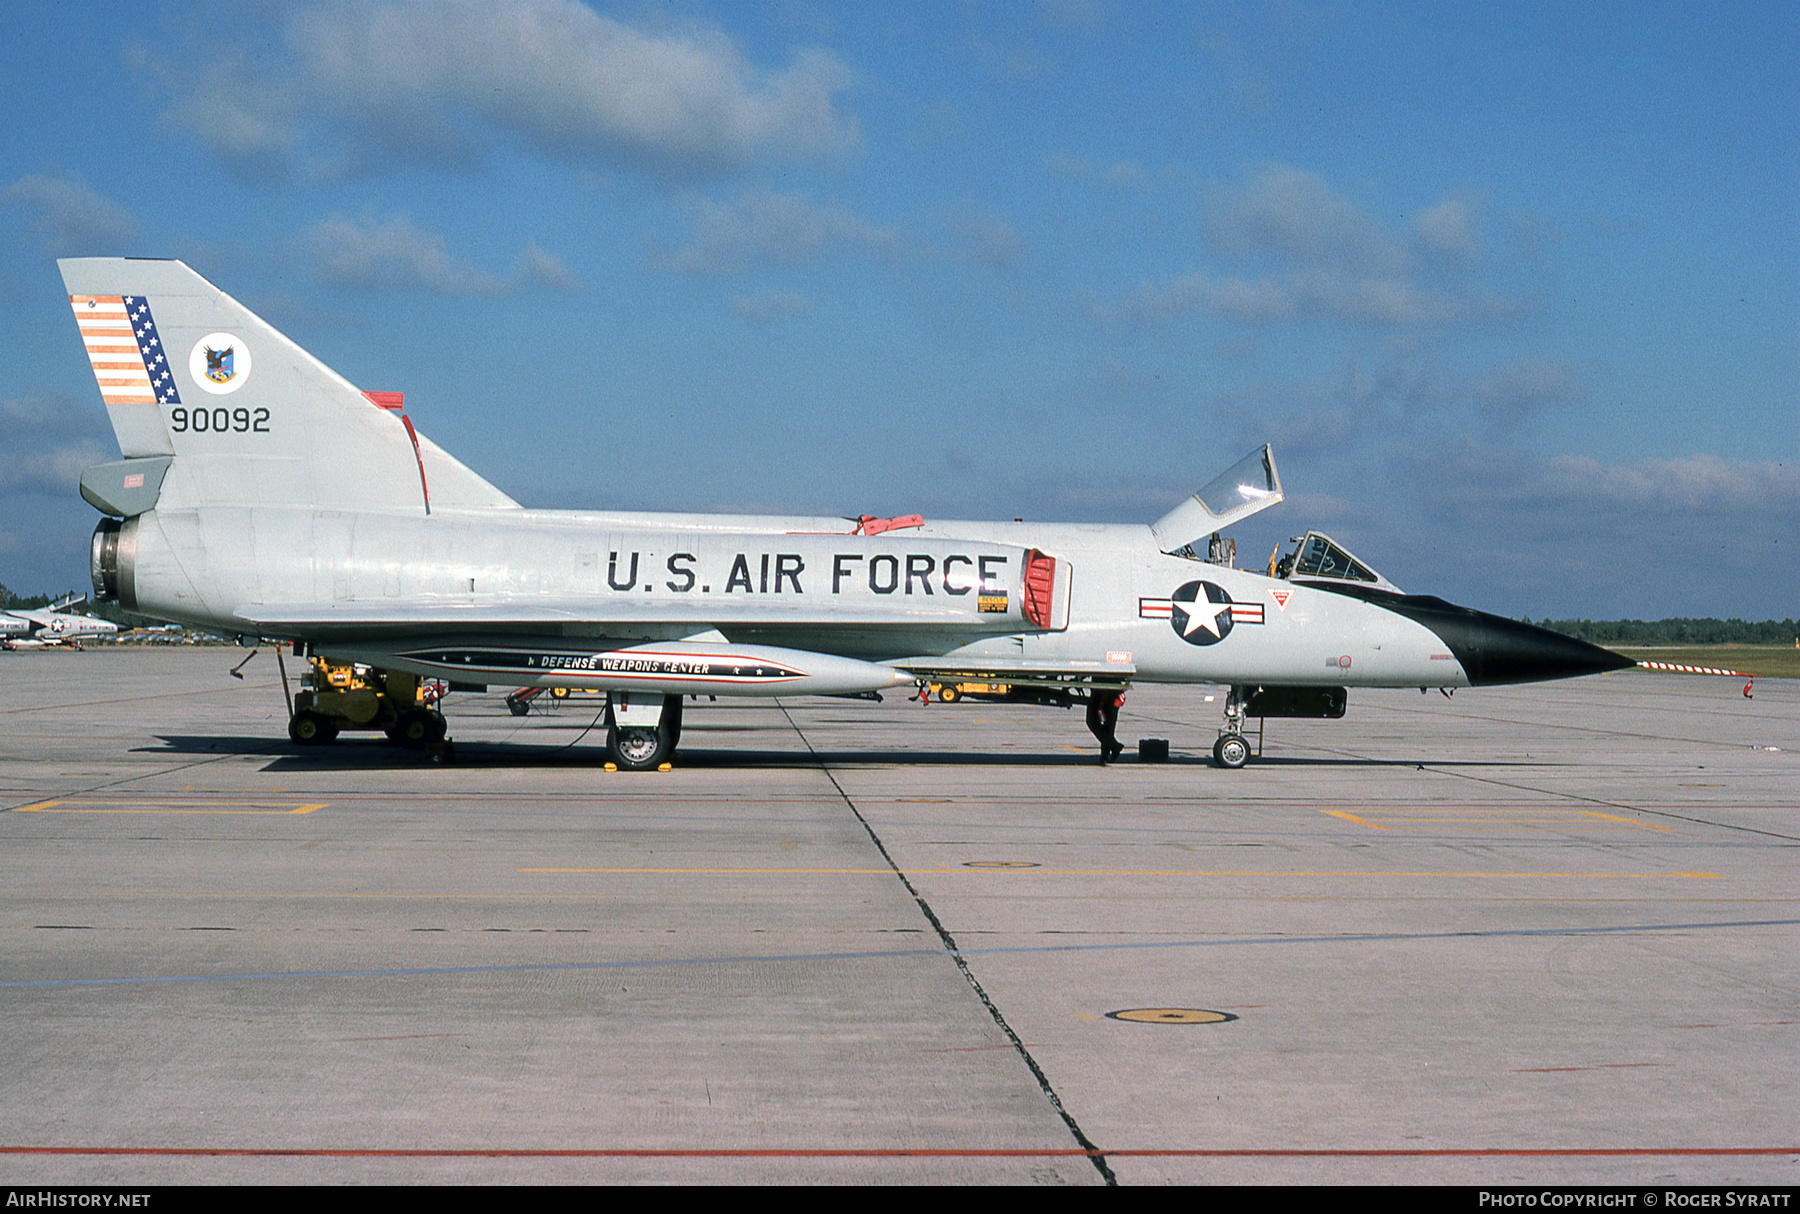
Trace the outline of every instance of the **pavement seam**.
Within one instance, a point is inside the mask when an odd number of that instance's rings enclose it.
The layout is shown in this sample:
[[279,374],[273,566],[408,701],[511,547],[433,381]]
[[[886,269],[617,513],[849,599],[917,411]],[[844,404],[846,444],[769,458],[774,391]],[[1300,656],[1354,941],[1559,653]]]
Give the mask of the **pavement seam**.
[[170,775],[193,768],[241,756],[234,751],[155,771],[126,776],[113,780],[68,791],[36,796],[15,805],[0,807],[0,813],[10,813],[25,805],[29,805],[48,800],[81,796],[142,780]]
[[1778,839],[1788,842],[1800,842],[1800,837],[1754,827],[1722,822],[1655,809],[1552,789],[1542,789],[1498,779],[1442,769],[1428,762],[1419,765],[1420,769],[1435,774],[1521,791],[1530,792],[1585,804],[1598,805],[1698,825],[1705,825]]
[[1086,1134],[1065,1106],[1042,1068],[979,981],[952,935],[936,915],[929,903],[893,859],[879,836],[825,762],[819,759],[811,742],[789,713],[787,706],[778,698],[775,702],[823,773],[864,830],[882,859],[915,902],[956,966],[994,1022],[1031,1073],[1048,1101],[1107,1186],[1117,1187],[1118,1181],[1101,1150]]

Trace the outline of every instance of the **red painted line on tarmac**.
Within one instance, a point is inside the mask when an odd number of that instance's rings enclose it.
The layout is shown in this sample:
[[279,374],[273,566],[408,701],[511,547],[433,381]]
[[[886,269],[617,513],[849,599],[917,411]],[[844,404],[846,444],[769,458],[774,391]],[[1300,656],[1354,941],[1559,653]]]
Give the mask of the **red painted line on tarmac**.
[[1239,1157],[1352,1158],[1527,1157],[1635,1157],[1658,1156],[1749,1156],[1794,1154],[1800,1149],[1790,1147],[1693,1148],[1571,1148],[1549,1149],[1516,1148],[1426,1149],[1229,1149],[1207,1150],[1106,1150],[1098,1153],[1111,1157],[1142,1157],[1146,1156],[1220,1158]]
[[1080,1149],[844,1148],[840,1149],[774,1148],[713,1149],[645,1148],[595,1149],[219,1148],[52,1146],[0,1146],[0,1155],[180,1157],[369,1158],[665,1158],[688,1159],[733,1158],[1059,1158],[1373,1158],[1759,1156],[1800,1154],[1800,1146],[1691,1148],[1667,1147],[1601,1148],[1329,1149],[1274,1148],[1260,1149]]

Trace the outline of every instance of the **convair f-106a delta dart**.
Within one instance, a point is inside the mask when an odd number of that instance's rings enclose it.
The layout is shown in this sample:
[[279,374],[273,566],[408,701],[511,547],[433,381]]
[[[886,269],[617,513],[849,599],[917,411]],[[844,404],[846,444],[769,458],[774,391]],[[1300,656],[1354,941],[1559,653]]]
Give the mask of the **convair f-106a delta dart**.
[[854,695],[964,680],[1007,684],[1016,696],[1070,704],[1146,682],[1228,685],[1215,759],[1227,768],[1247,761],[1246,716],[1342,716],[1348,687],[1454,688],[1571,677],[1632,665],[1611,652],[1531,626],[1404,592],[1320,533],[1309,532],[1267,573],[1233,569],[1207,537],[1283,499],[1271,450],[1255,451],[1150,526],[536,510],[524,508],[416,431],[399,394],[357,389],[178,260],[94,258],[60,262],[73,311],[124,458],[84,470],[80,490],[103,514],[90,553],[95,596],[136,612],[240,637],[288,640],[313,666],[289,708],[295,742],[329,742],[342,728],[384,728],[395,741],[430,747],[446,730],[429,687],[557,687],[605,692],[608,755],[623,769],[658,768],[676,752],[684,696]]
[[64,645],[77,649],[81,648],[81,638],[112,635],[119,632],[119,626],[111,622],[86,615],[62,610],[86,600],[84,595],[66,598],[41,609],[16,608],[0,612],[0,648],[37,647]]

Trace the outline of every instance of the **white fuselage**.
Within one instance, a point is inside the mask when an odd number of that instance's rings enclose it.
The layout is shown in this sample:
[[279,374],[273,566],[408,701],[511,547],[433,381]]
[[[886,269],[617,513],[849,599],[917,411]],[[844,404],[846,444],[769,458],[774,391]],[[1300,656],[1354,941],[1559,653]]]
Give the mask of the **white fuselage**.
[[[128,608],[230,633],[328,640],[445,630],[645,642],[705,636],[899,665],[921,658],[1080,666],[1131,681],[1371,686],[1465,686],[1469,679],[1430,629],[1389,610],[1331,591],[1162,553],[1147,526],[939,522],[873,536],[847,534],[844,519],[515,510],[442,511],[431,515],[272,507],[203,507],[150,512],[134,521]],[[1056,618],[1027,619],[1023,565],[1031,549],[1057,559]]]

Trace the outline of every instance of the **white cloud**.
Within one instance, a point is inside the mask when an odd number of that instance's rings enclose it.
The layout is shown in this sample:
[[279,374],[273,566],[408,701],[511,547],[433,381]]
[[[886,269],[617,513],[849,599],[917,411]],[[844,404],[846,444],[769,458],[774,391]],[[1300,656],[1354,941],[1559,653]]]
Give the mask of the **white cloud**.
[[1333,190],[1322,176],[1280,163],[1262,167],[1240,188],[1218,192],[1209,204],[1210,231],[1215,244],[1229,257],[1250,260],[1270,259],[1306,270],[1327,270],[1385,277],[1406,272],[1412,263],[1405,244],[1362,207]]
[[1235,323],[1261,325],[1320,319],[1379,328],[1441,326],[1514,313],[1518,305],[1487,293],[1444,291],[1401,278],[1365,277],[1319,271],[1302,273],[1274,273],[1255,279],[1198,272],[1161,284],[1145,284],[1114,305],[1096,307],[1097,315],[1135,325],[1167,321],[1199,309]]
[[1800,524],[1800,465],[1769,460],[1747,461],[1698,454],[1674,459],[1648,459],[1627,465],[1607,466],[1587,457],[1561,456],[1552,459],[1521,487],[1523,492],[1555,502],[1653,514],[1724,517],[1758,513],[1772,519],[1785,518],[1789,524]]
[[1559,359],[1527,359],[1476,377],[1460,389],[1479,412],[1497,425],[1510,425],[1553,408],[1571,406],[1582,400],[1585,393],[1579,373],[1570,362]]
[[[1441,202],[1421,213],[1410,232],[1386,225],[1363,206],[1333,189],[1321,175],[1274,163],[1253,172],[1241,187],[1215,191],[1208,200],[1207,234],[1222,261],[1250,268],[1250,273],[1198,270],[1162,284],[1145,284],[1113,307],[1096,307],[1096,314],[1136,324],[1167,320],[1198,310],[1240,324],[1263,325],[1323,321],[1380,329],[1442,327],[1516,316],[1525,305],[1478,287],[1465,272],[1481,258],[1473,208],[1458,199]],[[1465,271],[1461,278],[1448,271],[1460,267]]]
[[733,172],[758,162],[829,161],[854,151],[861,141],[855,121],[836,104],[852,77],[842,62],[824,51],[801,50],[773,71],[753,65],[727,34],[701,25],[646,30],[608,18],[573,0],[341,0],[301,7],[288,17],[272,57],[213,47],[206,72],[145,61],[176,95],[168,117],[192,128],[211,149],[247,172],[290,171],[329,159],[366,172],[401,159],[452,165],[478,159],[498,141],[516,140],[552,158],[630,166],[678,179]]
[[[1276,377],[1241,385],[1213,397],[1213,427],[1236,443],[1262,442],[1274,435],[1280,451],[1291,457],[1325,451],[1356,460],[1385,459],[1392,450],[1422,450],[1428,453],[1411,475],[1444,476],[1486,486],[1493,476],[1481,453],[1518,433],[1521,423],[1548,412],[1576,407],[1586,398],[1580,375],[1571,363],[1553,359],[1524,359],[1482,368],[1447,368],[1439,364],[1436,343],[1402,336],[1377,348],[1347,354],[1333,369],[1309,378]],[[1480,436],[1481,447],[1465,449],[1457,444],[1465,436]]]
[[298,118],[310,108],[287,69],[255,60],[245,49],[220,38],[209,43],[204,54],[190,54],[172,61],[159,59],[142,45],[128,47],[125,58],[132,67],[155,78],[173,97],[164,122],[192,128],[204,144],[228,162],[244,177],[281,179],[297,168],[301,157]]
[[1023,241],[1013,224],[1001,216],[971,204],[965,204],[950,220],[952,252],[957,258],[995,270],[1004,270],[1016,264],[1023,252]]
[[55,494],[73,493],[78,485],[83,467],[117,458],[103,415],[59,396],[35,395],[26,397],[0,400],[0,464],[0,493],[41,492]]
[[138,221],[124,209],[77,180],[30,174],[17,180],[0,193],[0,201],[25,208],[31,215],[30,223],[42,246],[49,254],[122,255],[136,252],[135,245],[142,235]]
[[1481,259],[1482,249],[1477,230],[1475,209],[1464,200],[1449,198],[1429,208],[1417,215],[1414,226],[1417,243],[1429,254],[1454,261],[1473,263]]
[[1484,292],[1448,292],[1401,277],[1364,277],[1327,273],[1314,273],[1295,277],[1288,285],[1298,300],[1298,312],[1355,324],[1382,327],[1443,326],[1516,313],[1518,304]]
[[1118,188],[1142,188],[1149,183],[1149,175],[1137,162],[1130,160],[1117,161],[1109,165],[1097,164],[1091,161],[1061,153],[1054,153],[1047,158],[1046,165],[1054,173],[1079,180],[1093,180]]
[[1702,454],[1610,464],[1584,455],[1543,456],[1484,443],[1419,449],[1397,462],[1397,479],[1415,487],[1437,549],[1462,556],[1439,572],[1484,607],[1498,599],[1503,610],[1609,619],[1621,614],[1768,617],[1793,615],[1792,578],[1783,576],[1800,523],[1800,466],[1771,460],[1740,460]]
[[395,216],[383,221],[370,220],[360,224],[336,215],[304,231],[301,244],[315,274],[323,280],[339,285],[382,291],[419,290],[454,296],[500,295],[507,288],[501,280],[451,256],[442,236],[416,228],[406,216]]
[[688,276],[709,277],[738,274],[765,267],[785,268],[810,263],[825,256],[847,251],[888,252],[898,244],[894,233],[866,221],[839,204],[819,202],[801,193],[779,193],[760,186],[743,192],[727,204],[694,194],[685,203],[691,226],[691,237],[681,246],[657,250],[654,256],[663,269]]
[[1289,287],[1266,279],[1254,282],[1239,278],[1205,279],[1202,283],[1204,296],[1220,316],[1246,323],[1266,323],[1291,319],[1298,314],[1302,302]]
[[548,252],[533,244],[528,246],[522,255],[520,269],[516,277],[521,285],[530,284],[557,291],[572,291],[578,289],[579,283],[575,275],[565,264]]
[[1167,321],[1192,311],[1210,296],[1213,284],[1212,276],[1197,273],[1183,276],[1167,283],[1142,285],[1132,291],[1116,304],[1093,303],[1092,310],[1097,319],[1134,325]]
[[1651,458],[1625,464],[1606,464],[1587,456],[1564,455],[1545,457],[1523,452],[1466,445],[1421,453],[1431,466],[1430,499],[1441,508],[1462,513],[1556,520],[1567,529],[1579,531],[1612,520],[1628,519],[1671,533],[1703,520],[1715,525],[1731,520],[1776,524],[1789,529],[1800,525],[1800,464],[1771,460],[1736,460],[1703,453],[1671,459]]
[[1217,77],[1227,96],[1240,108],[1265,118],[1283,113],[1294,99],[1293,83],[1308,74],[1318,47],[1325,43],[1333,28],[1354,17],[1355,11],[1347,5],[1279,2],[1235,5],[1197,6],[1197,50],[1210,61],[1208,74]]
[[383,220],[368,218],[359,222],[337,215],[305,229],[300,238],[301,255],[317,278],[337,285],[376,291],[419,291],[455,297],[481,297],[507,295],[529,287],[561,291],[577,289],[575,276],[561,261],[535,245],[528,245],[520,256],[520,265],[510,277],[501,278],[452,255],[443,236],[416,227],[406,215],[396,215]]
[[13,447],[0,455],[0,492],[26,492],[67,493],[77,489],[82,469],[118,457],[96,442],[77,442],[31,448]]

